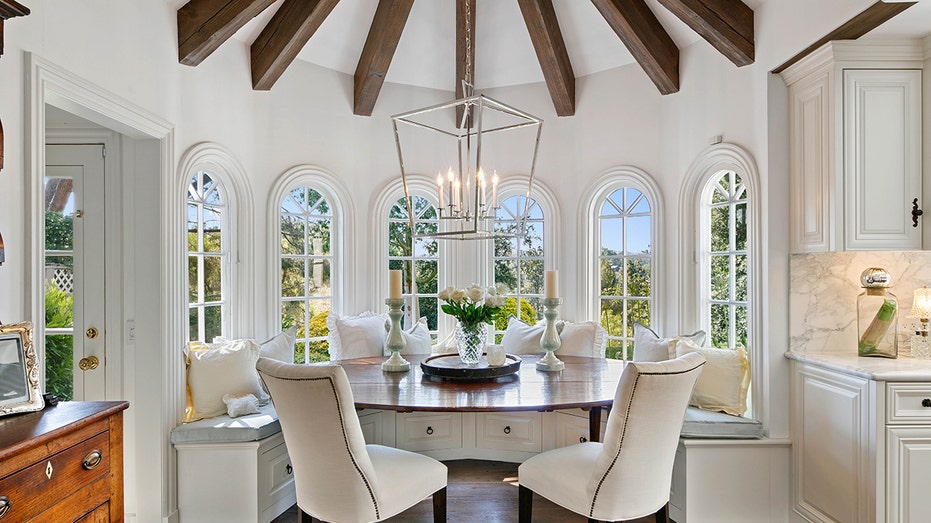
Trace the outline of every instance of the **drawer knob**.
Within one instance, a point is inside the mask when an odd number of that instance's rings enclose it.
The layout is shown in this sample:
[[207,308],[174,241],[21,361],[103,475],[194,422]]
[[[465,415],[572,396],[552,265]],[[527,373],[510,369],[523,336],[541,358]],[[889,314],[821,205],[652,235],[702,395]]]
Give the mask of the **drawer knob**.
[[87,454],[82,461],[82,467],[86,470],[91,470],[95,468],[99,465],[102,460],[102,455],[100,451],[95,449]]
[[432,426],[428,426],[426,430],[426,434],[431,435],[434,433],[434,428],[433,430]]
[[503,432],[506,434],[510,434],[511,432],[511,428],[509,425],[504,427]]
[[924,407],[931,407],[931,398],[926,398],[922,400],[921,405]]
[[588,441],[588,440],[589,439],[584,436],[580,436],[579,441],[581,442],[579,443],[584,443]]
[[291,464],[287,464],[286,467],[286,473],[287,475],[291,475],[293,471],[293,468]]
[[12,506],[12,503],[7,496],[0,496],[0,518],[2,518],[8,513]]

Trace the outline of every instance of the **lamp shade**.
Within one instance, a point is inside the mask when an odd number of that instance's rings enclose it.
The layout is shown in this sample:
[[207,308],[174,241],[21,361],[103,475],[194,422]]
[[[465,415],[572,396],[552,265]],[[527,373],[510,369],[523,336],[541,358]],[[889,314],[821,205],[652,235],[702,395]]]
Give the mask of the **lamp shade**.
[[931,288],[923,287],[914,291],[914,298],[912,307],[908,317],[911,318],[931,318]]

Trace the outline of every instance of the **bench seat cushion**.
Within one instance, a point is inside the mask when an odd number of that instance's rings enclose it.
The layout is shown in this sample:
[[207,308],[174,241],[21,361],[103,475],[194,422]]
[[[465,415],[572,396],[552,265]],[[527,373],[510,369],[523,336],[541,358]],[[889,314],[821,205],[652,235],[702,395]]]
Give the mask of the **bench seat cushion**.
[[189,444],[226,443],[256,441],[269,437],[281,431],[277,413],[270,402],[267,406],[260,407],[259,413],[234,418],[224,415],[205,419],[181,425],[172,429],[170,439],[172,444]]
[[762,423],[758,420],[729,415],[724,413],[689,407],[686,412],[680,436],[684,438],[737,439],[758,439],[763,436]]

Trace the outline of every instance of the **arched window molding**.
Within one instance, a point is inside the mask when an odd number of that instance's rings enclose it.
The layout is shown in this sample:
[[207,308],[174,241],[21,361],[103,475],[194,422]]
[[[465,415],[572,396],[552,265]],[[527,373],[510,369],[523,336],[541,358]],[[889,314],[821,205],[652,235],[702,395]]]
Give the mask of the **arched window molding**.
[[747,236],[748,240],[748,325],[747,348],[751,366],[751,395],[754,404],[752,410],[754,417],[763,419],[762,407],[763,373],[763,266],[762,195],[760,176],[754,160],[748,151],[734,144],[724,143],[709,147],[691,165],[685,178],[680,198],[679,228],[680,232],[680,264],[679,332],[688,332],[700,328],[711,332],[705,320],[703,311],[710,298],[710,284],[706,284],[704,274],[708,271],[707,258],[702,252],[705,233],[711,225],[703,209],[703,196],[709,182],[723,171],[733,171],[742,179],[748,194]]
[[[544,222],[543,238],[543,270],[558,270],[557,263],[557,258],[554,254],[557,243],[560,237],[561,216],[557,199],[553,191],[537,178],[533,182],[530,197],[537,205],[542,213]],[[480,269],[475,281],[492,283],[494,275],[494,240],[477,242],[475,252],[475,267]],[[510,198],[517,196],[526,196],[530,180],[528,176],[511,175],[499,184],[498,193],[498,201],[503,202]],[[544,291],[541,284],[539,291],[541,298]],[[519,294],[519,289],[511,289],[513,294]],[[537,311],[542,315],[542,310]]]
[[608,197],[618,189],[626,187],[633,188],[641,192],[650,202],[652,211],[651,230],[652,253],[651,258],[651,326],[662,333],[664,328],[665,305],[663,269],[665,265],[664,223],[665,207],[660,189],[648,173],[636,167],[630,166],[620,166],[609,170],[602,174],[587,191],[582,200],[585,204],[581,206],[579,222],[583,225],[583,232],[579,263],[581,277],[579,288],[579,301],[583,317],[597,321],[600,316],[600,256],[601,236],[600,219],[602,206]]
[[[385,185],[376,194],[372,208],[373,209],[371,231],[374,231],[375,239],[374,257],[375,261],[375,272],[372,277],[374,293],[369,299],[371,309],[375,311],[386,311],[385,300],[389,293],[388,270],[389,261],[388,244],[388,218],[391,208],[405,196],[403,181],[398,177]],[[406,175],[408,191],[412,195],[426,199],[434,207],[439,205],[435,179],[420,175]],[[437,272],[438,289],[450,280],[450,271],[454,265],[452,259],[456,257],[454,249],[450,249],[450,244],[463,243],[453,240],[438,240]],[[441,337],[452,331],[454,325],[445,313],[438,312],[437,321],[437,333]]]
[[[185,245],[180,252],[187,257],[186,238],[186,207],[188,200],[188,187],[193,176],[200,171],[208,171],[224,188],[228,211],[226,219],[229,229],[230,252],[229,264],[228,295],[224,297],[229,303],[227,316],[224,320],[225,329],[223,335],[229,337],[252,337],[254,332],[254,273],[252,259],[254,248],[253,218],[254,213],[252,192],[245,171],[229,149],[215,143],[201,142],[186,150],[179,163],[175,208],[182,229],[176,232]],[[177,305],[187,311],[187,302]]]
[[346,277],[349,271],[349,261],[353,259],[349,238],[353,229],[352,219],[354,211],[349,192],[337,176],[322,168],[310,165],[301,165],[290,168],[280,175],[273,186],[269,196],[268,207],[270,215],[268,226],[268,260],[269,274],[274,275],[269,282],[269,337],[281,329],[281,279],[277,276],[281,267],[280,228],[282,200],[294,189],[308,187],[317,191],[326,199],[331,208],[331,244],[330,251],[332,255],[331,276],[331,310],[345,313],[348,289]]

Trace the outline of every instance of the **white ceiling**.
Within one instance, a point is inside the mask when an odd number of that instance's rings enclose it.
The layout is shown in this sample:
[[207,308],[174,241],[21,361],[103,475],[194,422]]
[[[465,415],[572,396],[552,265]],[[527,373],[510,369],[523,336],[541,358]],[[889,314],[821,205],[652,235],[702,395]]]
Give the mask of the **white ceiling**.
[[[417,0],[414,4],[386,78],[391,82],[453,91],[455,84],[455,0]],[[475,83],[478,89],[540,82],[544,79],[516,0],[476,0]],[[586,0],[554,0],[554,5],[575,75],[579,77],[633,63],[633,58],[591,2]],[[302,60],[349,74],[354,74],[377,4],[377,0],[342,0],[334,9],[297,57]],[[918,4],[870,34],[881,36],[921,37],[931,34],[931,0],[920,0]],[[681,50],[701,38],[655,0],[646,0],[649,6]],[[251,44],[280,5],[280,0],[236,33],[236,39]],[[767,0],[743,0],[755,10]]]

